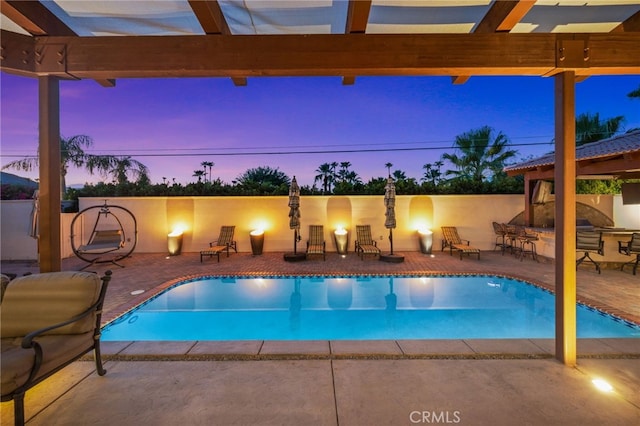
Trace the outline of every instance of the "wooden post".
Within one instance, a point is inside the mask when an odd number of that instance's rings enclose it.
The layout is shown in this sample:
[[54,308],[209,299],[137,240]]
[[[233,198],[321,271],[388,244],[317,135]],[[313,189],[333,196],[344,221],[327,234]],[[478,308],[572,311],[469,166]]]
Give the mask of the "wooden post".
[[40,261],[40,272],[55,272],[61,270],[61,183],[60,170],[61,158],[59,106],[59,82],[56,77],[48,76],[42,76],[38,78],[39,86],[39,201],[40,208],[39,221],[39,238],[38,242]]
[[555,237],[556,241],[555,252],[556,325],[555,336],[556,358],[568,366],[576,366],[576,245],[576,203],[575,188],[576,168],[575,157],[575,71],[565,71],[555,76]]

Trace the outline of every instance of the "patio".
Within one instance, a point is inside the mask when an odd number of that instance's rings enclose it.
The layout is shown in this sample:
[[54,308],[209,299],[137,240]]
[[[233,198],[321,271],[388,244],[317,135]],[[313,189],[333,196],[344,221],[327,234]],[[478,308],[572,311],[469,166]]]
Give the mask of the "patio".
[[[324,424],[339,425],[445,423],[476,424],[635,424],[640,418],[640,398],[636,393],[640,382],[640,339],[579,339],[577,368],[568,368],[553,358],[554,340],[522,340],[350,341],[276,342],[103,342],[103,351],[108,375],[99,378],[88,360],[77,362],[26,394],[26,416],[29,424],[176,424]],[[371,260],[362,261],[351,252],[344,258],[329,252],[326,262],[313,260],[294,264],[284,262],[281,252],[269,252],[257,257],[244,252],[216,261],[200,263],[198,252],[169,257],[163,254],[136,254],[123,261],[125,269],[104,263],[88,269],[100,273],[109,268],[115,273],[107,297],[104,319],[109,320],[183,277],[202,275],[367,274],[483,273],[521,278],[552,289],[554,284],[554,265],[485,251],[479,261],[437,252],[431,257],[415,252],[403,252],[405,263],[393,264]],[[577,271],[578,299],[635,322],[640,322],[639,276],[606,268],[600,276],[588,264]],[[37,264],[3,262],[1,271],[13,273],[37,272]],[[597,391],[590,382],[593,377],[604,377],[615,389],[610,394]],[[13,423],[12,403],[2,403],[2,425]],[[63,270],[80,269],[85,264],[74,257],[63,260]],[[130,295],[133,290],[145,290],[141,296]]]

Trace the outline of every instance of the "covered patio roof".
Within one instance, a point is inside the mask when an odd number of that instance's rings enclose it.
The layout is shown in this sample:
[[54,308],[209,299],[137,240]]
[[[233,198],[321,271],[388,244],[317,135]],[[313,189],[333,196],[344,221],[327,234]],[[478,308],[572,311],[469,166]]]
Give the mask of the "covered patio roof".
[[109,88],[120,78],[198,77],[229,77],[237,86],[247,85],[248,78],[267,76],[343,76],[343,84],[354,84],[357,76],[450,76],[454,84],[460,84],[477,75],[506,76],[555,76],[556,137],[555,179],[556,183],[556,251],[556,356],[568,366],[576,363],[576,317],[575,227],[575,209],[575,83],[593,75],[640,74],[640,0],[528,0],[506,1],[482,0],[421,1],[403,0],[312,0],[308,1],[232,0],[119,1],[28,1],[0,0],[1,71],[39,78],[40,129],[40,202],[41,214],[39,246],[41,272],[56,271],[61,269],[60,200],[60,79],[92,79]]
[[[576,148],[576,175],[578,179],[607,179],[611,178],[626,179],[640,179],[640,128],[626,133],[602,140],[582,145]],[[540,157],[506,167],[505,172],[510,176],[525,175],[530,179],[554,179],[555,153],[551,152]]]
[[455,83],[463,83],[472,75],[526,75],[549,76],[570,68],[580,80],[591,75],[636,73],[640,62],[640,2],[628,0],[527,0],[513,1],[467,0],[434,1],[387,0],[241,1],[237,0],[109,1],[24,1],[2,0],[2,70],[31,76],[52,75],[62,78],[90,78],[106,86],[115,84],[114,79],[132,77],[231,77],[236,85],[246,85],[248,77],[312,75],[343,76],[344,84],[353,84],[357,75],[450,75]]

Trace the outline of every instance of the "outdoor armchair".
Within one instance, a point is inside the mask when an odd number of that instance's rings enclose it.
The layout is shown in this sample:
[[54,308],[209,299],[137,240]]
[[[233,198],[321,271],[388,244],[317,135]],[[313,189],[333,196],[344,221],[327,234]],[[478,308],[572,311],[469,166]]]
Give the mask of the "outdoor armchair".
[[217,256],[218,263],[220,260],[220,252],[226,252],[228,258],[232,248],[237,254],[237,243],[234,239],[234,234],[235,226],[222,226],[217,240],[215,240],[209,243],[209,248],[200,251],[200,262],[202,262],[204,256]]
[[580,251],[584,252],[584,255],[576,261],[576,268],[585,260],[589,261],[594,264],[598,273],[601,274],[600,264],[591,258],[590,253],[595,253],[604,256],[604,243],[601,232],[583,231],[576,231],[576,251]]
[[324,234],[323,225],[309,225],[309,239],[307,242],[306,258],[312,255],[322,255],[324,260],[326,260],[326,246],[324,238]]
[[24,425],[24,400],[25,392],[90,351],[94,351],[97,373],[101,376],[105,374],[100,355],[101,313],[106,292],[112,271],[107,271],[102,278],[90,272],[66,271],[30,275],[14,279],[7,285],[1,307],[1,342],[2,346],[1,369],[1,401],[14,401],[14,420],[16,425]]
[[625,255],[629,256],[636,255],[636,259],[629,262],[625,263],[621,266],[621,270],[624,270],[624,267],[628,265],[632,265],[632,269],[633,275],[637,275],[636,274],[637,269],[640,262],[640,233],[637,232],[632,234],[630,241],[618,241],[618,252]]

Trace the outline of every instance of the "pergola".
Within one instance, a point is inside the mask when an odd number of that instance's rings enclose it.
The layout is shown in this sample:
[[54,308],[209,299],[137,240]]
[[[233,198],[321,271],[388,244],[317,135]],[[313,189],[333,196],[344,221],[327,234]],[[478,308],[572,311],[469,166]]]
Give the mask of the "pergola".
[[84,1],[23,1],[1,0],[1,71],[37,78],[39,82],[40,235],[39,246],[41,272],[61,270],[60,229],[60,178],[59,79],[92,79],[106,87],[114,86],[118,78],[204,77],[227,77],[240,87],[256,76],[342,76],[344,84],[355,84],[357,76],[450,76],[453,84],[462,84],[473,76],[538,76],[555,78],[555,98],[556,288],[556,357],[569,366],[576,363],[575,179],[575,83],[594,75],[640,74],[640,1],[620,0],[535,0],[502,1],[480,0],[422,1],[388,0],[342,0],[286,1],[194,0],[107,2]]

